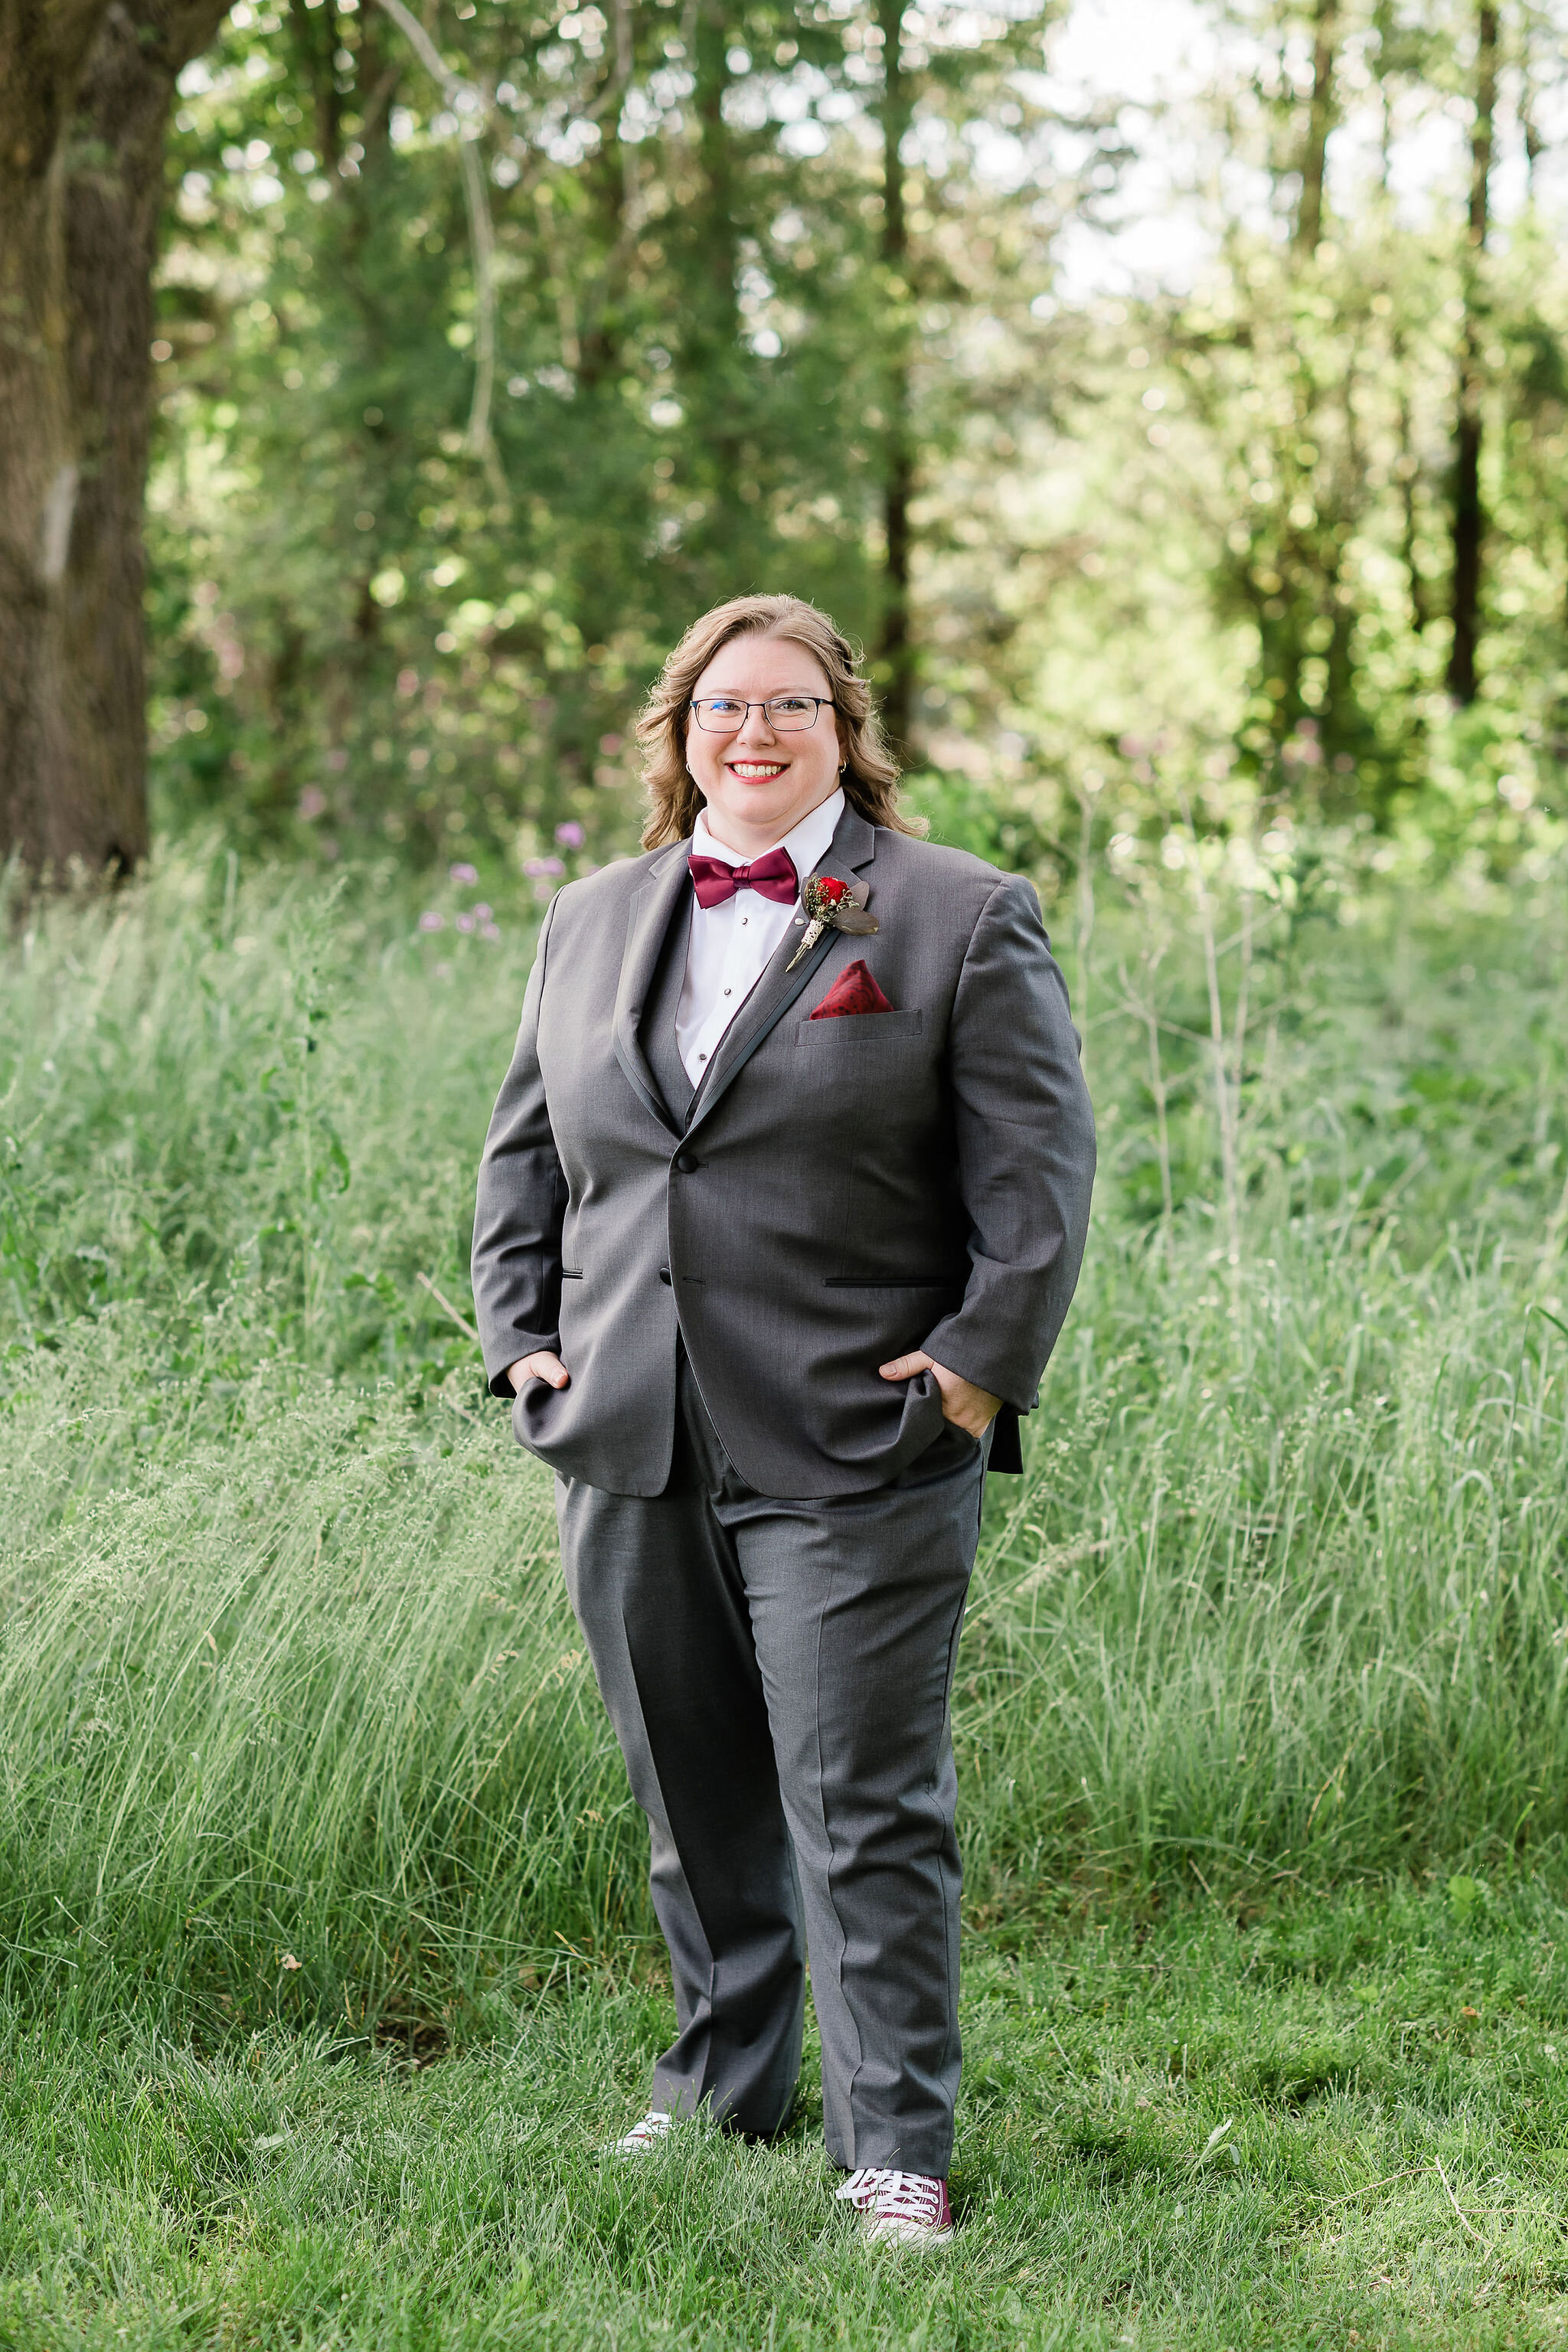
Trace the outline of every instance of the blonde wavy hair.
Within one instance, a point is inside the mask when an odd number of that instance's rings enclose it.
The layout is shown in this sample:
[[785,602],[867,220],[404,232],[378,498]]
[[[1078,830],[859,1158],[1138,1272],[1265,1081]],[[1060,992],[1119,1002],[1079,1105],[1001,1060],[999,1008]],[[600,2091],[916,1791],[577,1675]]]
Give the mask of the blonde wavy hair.
[[645,850],[660,847],[689,837],[704,801],[685,762],[685,743],[691,694],[703,672],[724,646],[742,636],[762,635],[795,642],[816,659],[830,684],[845,762],[840,780],[849,804],[872,824],[921,837],[929,829],[923,820],[903,816],[898,810],[899,769],[887,745],[855,648],[826,614],[807,602],[792,595],[754,595],[733,598],[710,609],[691,625],[669,655],[636,725],[650,809],[641,838]]

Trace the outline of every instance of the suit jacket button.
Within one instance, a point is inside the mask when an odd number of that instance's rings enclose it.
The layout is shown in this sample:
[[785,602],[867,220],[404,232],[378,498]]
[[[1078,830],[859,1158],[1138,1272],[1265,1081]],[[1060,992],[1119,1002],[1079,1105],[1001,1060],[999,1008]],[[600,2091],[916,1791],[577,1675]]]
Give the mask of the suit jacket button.
[[658,1278],[660,1283],[668,1286],[671,1285],[672,1279],[669,1268],[662,1265],[658,1270]]
[[697,1171],[700,1164],[695,1155],[688,1150],[683,1150],[676,1155],[673,1164],[676,1170],[683,1175],[689,1175]]

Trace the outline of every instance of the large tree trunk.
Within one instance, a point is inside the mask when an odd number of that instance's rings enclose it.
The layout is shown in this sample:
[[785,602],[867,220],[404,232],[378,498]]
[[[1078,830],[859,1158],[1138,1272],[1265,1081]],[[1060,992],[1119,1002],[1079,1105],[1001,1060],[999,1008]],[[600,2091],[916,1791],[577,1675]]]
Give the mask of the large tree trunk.
[[1462,707],[1476,699],[1483,557],[1486,522],[1480,488],[1482,359],[1485,299],[1484,269],[1497,89],[1499,13],[1492,0],[1481,0],[1477,11],[1476,95],[1471,142],[1471,180],[1464,277],[1465,312],[1461,334],[1454,470],[1451,603],[1452,639],[1447,678],[1447,689]]
[[163,139],[178,71],[213,38],[228,0],[0,0],[0,850],[38,872],[128,870],[146,850],[142,512],[152,405],[153,269],[163,196]]
[[881,257],[887,275],[891,314],[886,325],[885,419],[883,496],[885,548],[884,597],[879,662],[882,680],[884,724],[896,751],[906,757],[912,721],[914,660],[910,626],[910,507],[914,488],[914,449],[910,407],[910,333],[909,319],[909,251],[900,149],[911,119],[912,102],[902,55],[903,0],[878,0],[885,82],[882,106],[883,199]]

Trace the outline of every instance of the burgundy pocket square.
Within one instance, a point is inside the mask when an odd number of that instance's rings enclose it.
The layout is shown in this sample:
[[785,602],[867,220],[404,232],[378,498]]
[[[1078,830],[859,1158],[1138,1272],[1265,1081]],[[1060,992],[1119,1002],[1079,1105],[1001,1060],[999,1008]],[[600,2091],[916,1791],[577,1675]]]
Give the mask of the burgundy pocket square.
[[889,1013],[895,1010],[862,959],[856,959],[844,968],[823,1001],[808,1016],[811,1021],[851,1015]]

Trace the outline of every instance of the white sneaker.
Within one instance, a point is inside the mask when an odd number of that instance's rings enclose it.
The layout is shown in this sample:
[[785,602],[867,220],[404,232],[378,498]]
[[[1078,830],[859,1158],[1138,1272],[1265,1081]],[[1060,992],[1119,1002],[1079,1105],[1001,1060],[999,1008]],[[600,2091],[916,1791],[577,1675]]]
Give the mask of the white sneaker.
[[643,2153],[653,2147],[675,2127],[676,2118],[667,2111],[650,2110],[626,2135],[615,2144],[614,2153],[620,2155],[635,2155]]
[[850,2202],[863,2216],[868,2241],[928,2250],[948,2244],[954,2233],[946,2180],[889,2168],[867,2168],[857,2170],[836,2192],[837,2200]]

